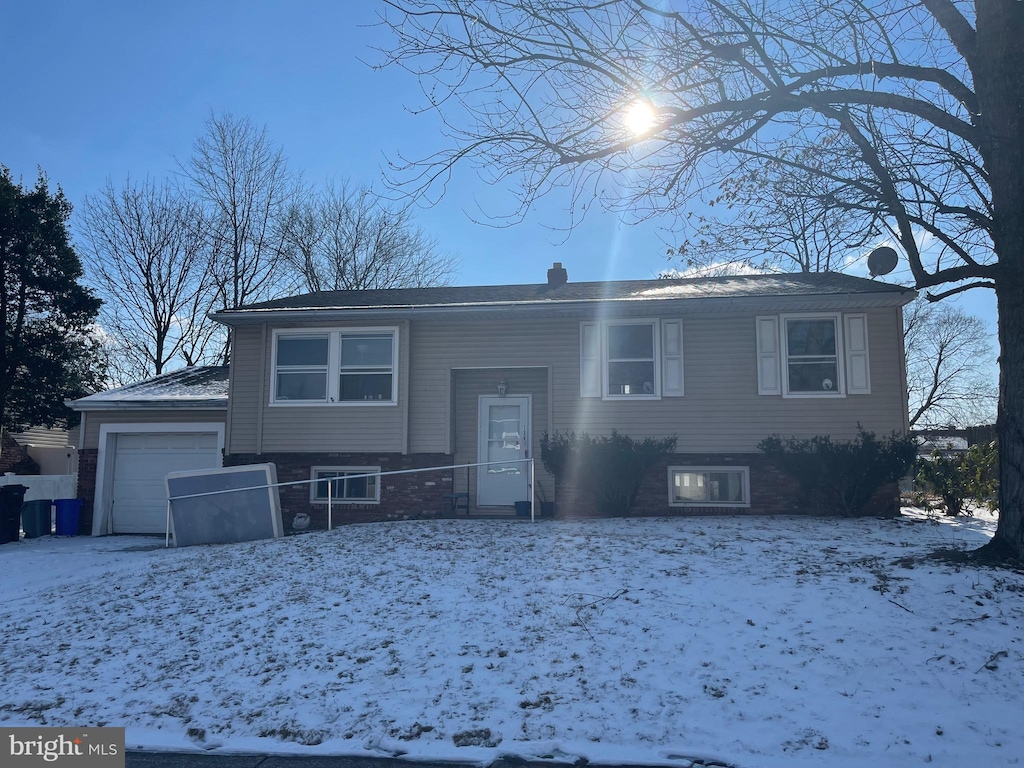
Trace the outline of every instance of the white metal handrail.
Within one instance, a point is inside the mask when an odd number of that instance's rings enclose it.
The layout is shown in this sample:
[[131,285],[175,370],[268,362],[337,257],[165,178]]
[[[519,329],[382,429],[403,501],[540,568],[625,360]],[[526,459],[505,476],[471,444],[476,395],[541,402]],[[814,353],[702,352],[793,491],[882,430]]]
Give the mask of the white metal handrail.
[[[536,522],[535,497],[535,458],[472,463],[366,473],[345,475],[344,479],[355,479],[427,472],[432,472],[517,463],[527,463],[529,476],[531,522]],[[171,509],[171,502],[182,499],[203,497],[243,491],[310,484],[324,481],[324,479],[313,479],[264,484],[239,488],[219,489],[211,491],[168,497],[165,546],[169,548]],[[332,479],[328,479],[328,530],[333,530],[333,520]]]

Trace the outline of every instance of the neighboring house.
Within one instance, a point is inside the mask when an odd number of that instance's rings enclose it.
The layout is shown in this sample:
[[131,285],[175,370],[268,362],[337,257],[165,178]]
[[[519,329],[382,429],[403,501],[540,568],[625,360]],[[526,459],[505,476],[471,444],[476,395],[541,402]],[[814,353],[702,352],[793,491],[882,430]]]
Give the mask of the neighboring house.
[[953,426],[941,427],[929,427],[912,430],[911,434],[916,437],[924,448],[944,448],[951,442],[956,450],[966,450],[970,447],[979,443],[986,444],[997,440],[995,424],[987,424],[958,428]]
[[19,443],[13,434],[4,431],[0,433],[0,474],[12,473],[25,475],[30,474],[39,474],[39,465],[29,454],[27,448]]
[[[558,263],[544,284],[325,292],[297,296],[215,313],[214,318],[232,329],[233,347],[223,440],[225,465],[274,461],[280,482],[321,479],[325,482],[281,488],[286,525],[297,512],[308,512],[315,527],[325,527],[328,480],[333,479],[334,523],[435,515],[447,507],[445,492],[468,492],[471,512],[509,514],[515,501],[529,498],[526,473],[509,466],[475,473],[443,472],[343,480],[358,473],[537,457],[538,485],[562,515],[585,514],[588,510],[572,488],[556,488],[539,461],[539,441],[544,432],[571,431],[606,434],[615,429],[634,438],[677,436],[676,454],[649,473],[635,507],[643,514],[800,513],[795,484],[767,462],[756,446],[766,435],[856,437],[858,425],[880,434],[908,430],[901,308],[915,297],[913,290],[840,274],[782,274],[690,279],[571,283]],[[81,461],[93,449],[111,455],[110,431],[128,420],[115,392],[96,396],[104,411],[93,413],[82,399],[74,407],[87,412]],[[117,502],[111,519],[107,491],[97,495],[96,533],[119,530]],[[146,408],[195,423],[200,413],[216,421],[215,413],[181,404],[179,411],[147,401]],[[878,497],[873,511],[896,512],[895,488]],[[107,445],[96,431],[99,418],[107,419]],[[148,413],[143,433],[162,434]]]
[[96,535],[112,533],[165,533],[167,503],[164,479],[167,472],[222,466],[228,393],[228,370],[226,366],[186,368],[135,384],[81,398],[69,404],[81,414],[79,451],[79,495],[84,501],[79,531]]
[[39,474],[50,475],[62,475],[77,473],[77,448],[79,437],[78,426],[70,428],[60,428],[32,427],[18,433],[12,433],[12,437],[38,465]]

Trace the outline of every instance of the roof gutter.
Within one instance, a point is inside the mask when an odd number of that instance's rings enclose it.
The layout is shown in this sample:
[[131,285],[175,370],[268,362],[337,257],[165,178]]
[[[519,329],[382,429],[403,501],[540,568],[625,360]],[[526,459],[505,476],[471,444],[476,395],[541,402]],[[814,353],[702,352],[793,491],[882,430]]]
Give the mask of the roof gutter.
[[178,409],[201,410],[227,410],[227,399],[211,400],[140,401],[136,400],[100,400],[88,401],[87,397],[81,400],[65,402],[67,406],[76,411],[82,412],[95,411],[130,410],[171,410]]

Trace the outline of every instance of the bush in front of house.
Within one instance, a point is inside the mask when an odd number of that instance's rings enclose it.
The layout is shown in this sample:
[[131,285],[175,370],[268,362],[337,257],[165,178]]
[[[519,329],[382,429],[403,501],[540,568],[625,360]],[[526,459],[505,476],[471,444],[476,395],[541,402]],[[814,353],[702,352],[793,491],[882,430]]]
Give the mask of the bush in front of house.
[[929,458],[918,459],[916,481],[927,493],[940,497],[947,515],[955,516],[971,510],[965,504],[970,499],[994,509],[998,495],[998,471],[999,463],[997,443],[974,444],[966,453],[946,454],[936,449]]
[[570,481],[592,502],[599,513],[609,515],[626,515],[633,506],[647,471],[672,453],[676,444],[676,438],[634,440],[613,430],[610,436],[591,436],[586,433],[567,432],[543,435],[540,445],[543,465],[559,482]]
[[829,436],[816,436],[809,439],[783,438],[773,435],[761,441],[757,446],[783,470],[799,482],[806,503],[832,506],[844,516],[862,515],[870,499],[883,485],[897,481],[910,470],[916,457],[916,444],[913,438],[900,436],[895,433],[881,440],[858,425],[858,435],[853,441],[833,441]]

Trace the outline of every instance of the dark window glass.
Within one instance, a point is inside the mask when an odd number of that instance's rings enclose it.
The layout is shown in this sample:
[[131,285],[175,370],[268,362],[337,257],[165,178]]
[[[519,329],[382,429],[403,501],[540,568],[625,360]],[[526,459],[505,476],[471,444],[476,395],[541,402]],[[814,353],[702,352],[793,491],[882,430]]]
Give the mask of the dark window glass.
[[326,366],[328,362],[328,337],[308,338],[297,338],[282,336],[277,339],[277,366]]
[[393,359],[392,351],[393,339],[391,334],[353,337],[345,336],[342,339],[342,349],[341,364],[343,368],[352,367],[360,367],[381,366],[391,368]]
[[276,400],[315,400],[322,401],[326,399],[327,372],[279,372],[277,377]]
[[340,397],[342,401],[392,401],[392,383],[393,377],[391,373],[348,372],[342,372],[340,383]]
[[827,356],[836,354],[836,330],[835,321],[831,319],[819,319],[815,320],[787,320],[788,355],[793,356]]
[[608,367],[609,380],[608,395],[654,395],[654,366],[653,362],[609,362]]
[[838,379],[837,363],[835,359],[829,360],[819,360],[810,359],[797,362],[791,361],[788,366],[789,376],[789,392],[832,392],[836,391]]
[[372,470],[352,470],[348,471],[318,471],[315,495],[316,500],[328,500],[328,487],[330,484],[330,492],[332,500],[376,500],[376,477],[350,477],[350,475],[360,475]]
[[654,359],[654,349],[653,326],[648,324],[630,324],[628,325],[608,325],[608,360],[627,359]]

